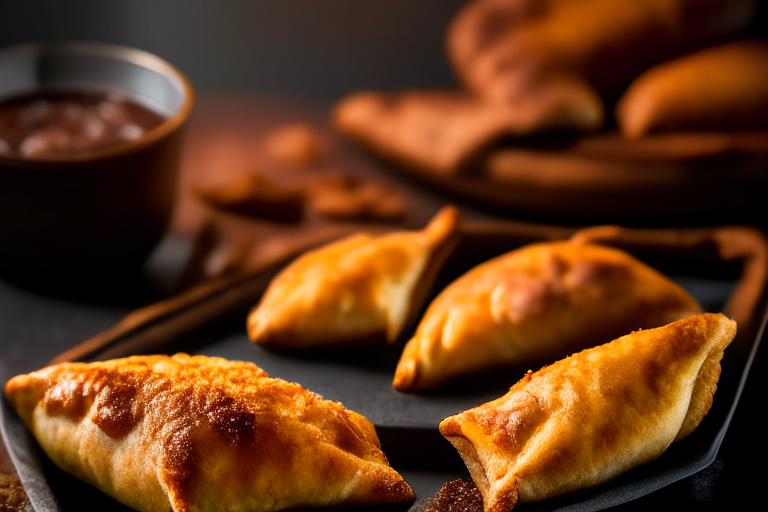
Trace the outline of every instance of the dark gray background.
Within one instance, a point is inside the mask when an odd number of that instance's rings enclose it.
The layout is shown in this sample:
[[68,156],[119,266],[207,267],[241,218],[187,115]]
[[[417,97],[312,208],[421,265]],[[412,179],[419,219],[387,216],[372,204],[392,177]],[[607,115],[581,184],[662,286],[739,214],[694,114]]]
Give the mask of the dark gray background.
[[254,91],[293,95],[322,100],[333,100],[348,92],[366,88],[445,87],[455,83],[444,54],[444,29],[465,0],[0,0],[0,47],[24,41],[74,39],[100,40],[129,45],[150,51],[170,61],[188,75],[199,91]]

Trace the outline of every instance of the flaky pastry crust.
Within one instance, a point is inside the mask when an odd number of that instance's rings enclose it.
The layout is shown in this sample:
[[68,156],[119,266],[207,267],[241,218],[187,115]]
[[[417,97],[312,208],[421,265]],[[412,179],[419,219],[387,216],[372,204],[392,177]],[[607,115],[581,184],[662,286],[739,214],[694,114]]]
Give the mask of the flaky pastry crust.
[[246,322],[250,340],[265,345],[294,348],[394,342],[403,328],[419,307],[444,261],[453,249],[457,241],[458,211],[451,206],[440,211],[423,231],[399,232],[377,237],[364,234],[358,234],[307,253],[288,266],[271,282],[260,303],[250,313]]
[[46,454],[57,466],[131,507],[143,512],[244,511],[274,511],[288,508],[370,504],[407,501],[415,497],[409,486],[389,465],[382,451],[373,425],[362,416],[290,382],[271,378],[254,364],[209,357],[178,354],[174,356],[139,356],[96,363],[64,363],[10,379],[5,388],[5,395],[32,432]]
[[575,241],[534,244],[511,252],[476,267],[447,287],[429,306],[412,339],[407,343],[396,370],[393,386],[400,391],[417,391],[436,387],[455,377],[497,367],[552,361],[576,351],[608,341],[636,329],[657,327],[702,311],[700,306],[686,291],[653,269],[619,250]]
[[443,420],[439,429],[460,453],[483,496],[485,512],[507,512],[518,503],[546,500],[573,491],[591,488],[658,457],[675,441],[682,439],[696,428],[710,408],[718,379],[723,351],[736,335],[736,323],[721,314],[701,314],[655,329],[638,331],[601,346],[585,350],[526,376],[501,398]]

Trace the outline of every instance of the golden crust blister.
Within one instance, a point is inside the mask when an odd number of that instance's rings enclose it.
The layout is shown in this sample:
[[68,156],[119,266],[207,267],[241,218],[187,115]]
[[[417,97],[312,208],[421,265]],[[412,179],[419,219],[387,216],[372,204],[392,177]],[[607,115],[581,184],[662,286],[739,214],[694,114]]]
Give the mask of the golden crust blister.
[[591,488],[658,457],[675,441],[680,440],[696,428],[710,408],[718,379],[723,351],[736,335],[736,323],[723,315],[706,313],[681,320],[660,328],[638,331],[601,346],[585,350],[527,375],[499,399],[442,420],[440,430],[459,452],[482,493],[486,512],[506,512],[518,503],[546,500],[574,491]]
[[178,353],[174,356],[139,356],[97,363],[64,363],[9,380],[5,395],[37,439],[43,450],[57,466],[102,490],[119,501],[142,512],[234,511],[274,511],[288,508],[375,504],[413,500],[414,494],[406,482],[387,463],[373,425],[362,416],[289,382],[271,378],[254,364]]
[[397,367],[393,385],[398,391],[417,391],[437,387],[458,376],[503,366],[528,364],[554,360],[575,351],[602,343],[636,329],[657,327],[702,311],[700,306],[686,291],[656,271],[625,253],[616,249],[570,241],[534,244],[508,253],[476,267],[450,285],[430,304],[413,337],[407,344]]
[[377,237],[359,234],[307,253],[285,268],[270,284],[261,301],[249,314],[247,324],[249,338],[256,343],[277,347],[306,348],[321,346],[363,344],[394,342],[408,321],[418,309],[437,272],[457,243],[458,212],[453,206],[442,209],[423,231],[399,232]]

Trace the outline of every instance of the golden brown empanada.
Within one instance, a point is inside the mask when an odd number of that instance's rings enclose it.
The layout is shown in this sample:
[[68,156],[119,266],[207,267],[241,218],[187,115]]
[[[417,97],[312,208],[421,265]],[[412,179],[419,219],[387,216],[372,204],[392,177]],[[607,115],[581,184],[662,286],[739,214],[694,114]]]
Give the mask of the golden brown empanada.
[[64,363],[13,378],[6,384],[5,394],[51,460],[60,468],[89,483],[123,503],[142,512],[243,511],[271,511],[299,507],[315,507],[407,501],[415,497],[408,484],[387,464],[373,425],[363,417],[292,383],[273,378],[251,363],[179,354],[172,356],[139,356],[97,363]]
[[453,20],[447,35],[448,54],[459,79],[473,93],[496,102],[511,101],[521,102],[533,91],[551,86],[547,79],[554,75],[569,76],[592,85],[602,96],[611,98],[624,89],[631,80],[650,66],[737,35],[750,26],[758,3],[752,0],[701,2],[686,0],[477,0],[466,4]]
[[486,512],[507,512],[518,503],[546,500],[572,491],[594,487],[659,456],[675,441],[682,439],[696,428],[710,408],[720,373],[720,362],[724,350],[736,335],[736,323],[721,314],[701,314],[659,328],[634,332],[604,345],[583,351],[533,373],[529,373],[501,398],[443,420],[439,430],[459,451],[482,494]]
[[429,306],[412,339],[407,343],[396,370],[393,387],[401,391],[415,391],[436,387],[457,376],[495,367],[557,359],[577,350],[605,342],[635,329],[656,327],[702,311],[700,306],[686,291],[656,271],[619,250],[572,241],[534,244],[508,253],[476,267],[447,287]]
[[378,237],[359,234],[307,253],[283,270],[270,284],[261,301],[250,313],[247,321],[248,335],[254,342],[267,345],[293,348],[385,342],[394,342],[404,326],[418,308],[442,265],[457,241],[458,210],[446,206],[423,231],[394,233]]
[[768,43],[761,41],[738,41],[700,51],[654,67],[643,74],[633,82],[617,106],[616,115],[623,134],[628,138],[637,139],[650,132],[679,130],[684,131],[706,130],[757,129],[768,129]]

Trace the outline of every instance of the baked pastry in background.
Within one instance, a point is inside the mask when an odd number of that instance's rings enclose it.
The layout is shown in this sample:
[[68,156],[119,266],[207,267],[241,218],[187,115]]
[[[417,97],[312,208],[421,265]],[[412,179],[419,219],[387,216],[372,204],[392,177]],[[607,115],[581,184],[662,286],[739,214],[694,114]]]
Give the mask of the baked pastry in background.
[[64,363],[10,379],[5,388],[5,395],[32,432],[45,453],[58,466],[123,503],[142,512],[241,511],[272,511],[290,508],[372,504],[413,500],[414,494],[399,474],[389,467],[372,424],[363,417],[292,383],[273,378],[251,363],[181,354],[173,356],[139,356],[96,363]]
[[605,105],[612,105],[636,78],[651,67],[710,46],[744,36],[756,16],[756,0],[728,0],[705,2],[698,0],[477,0],[467,3],[453,19],[447,33],[447,53],[462,88],[454,90],[407,90],[396,92],[359,92],[341,100],[334,112],[335,127],[366,147],[406,168],[440,177],[460,173],[484,172],[485,158],[501,145],[514,144],[515,148],[536,147],[547,134],[554,134],[556,147],[558,136],[595,132],[605,126]]
[[703,50],[654,67],[644,73],[632,83],[618,104],[616,110],[616,118],[625,137],[632,139],[640,138],[650,132],[667,131],[731,130],[768,129],[768,43],[760,41],[740,41]]
[[740,34],[747,28],[754,15],[757,3],[753,0],[727,0],[712,2],[688,0],[512,0],[475,0],[462,9],[452,22],[447,35],[448,54],[458,77],[466,88],[477,95],[493,102],[519,101],[540,89],[549,87],[555,77],[569,76],[575,87],[593,87],[602,97],[614,98],[639,74],[653,65]]
[[334,122],[337,128],[348,136],[401,165],[443,174],[455,174],[467,168],[469,163],[491,145],[504,137],[524,137],[543,130],[570,129],[588,131],[598,128],[603,120],[603,103],[591,88],[577,86],[567,76],[552,81],[551,87],[536,89],[520,100],[501,104],[491,104],[465,92],[436,90],[392,92],[365,92],[354,94],[342,100],[334,110]]
[[620,250],[572,241],[533,244],[513,251],[477,266],[448,286],[430,304],[413,337],[406,345],[396,370],[393,386],[400,391],[418,391],[437,387],[458,376],[494,368],[555,360],[575,351],[599,344],[636,329],[656,327],[701,312],[700,306],[686,291],[661,274]]
[[297,259],[273,279],[260,302],[250,313],[247,320],[248,335],[253,342],[276,347],[297,348],[394,342],[403,328],[418,310],[442,265],[457,244],[458,211],[452,207],[446,207],[438,213],[423,231],[399,232],[377,237],[364,234],[358,234],[307,253]]
[[600,485],[635,467],[656,459],[675,441],[683,439],[696,428],[710,409],[720,373],[720,362],[724,350],[736,335],[736,323],[721,314],[704,314],[685,319],[660,328],[638,331],[601,346],[583,351],[523,377],[505,396],[441,421],[440,431],[458,450],[482,494],[485,512],[507,512],[518,503],[540,501]]

